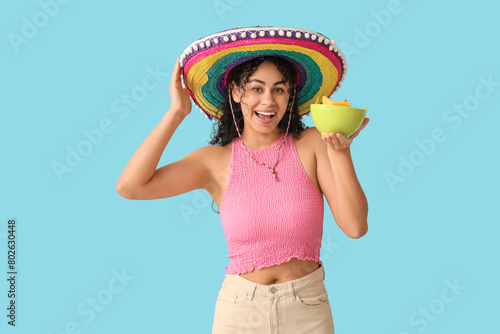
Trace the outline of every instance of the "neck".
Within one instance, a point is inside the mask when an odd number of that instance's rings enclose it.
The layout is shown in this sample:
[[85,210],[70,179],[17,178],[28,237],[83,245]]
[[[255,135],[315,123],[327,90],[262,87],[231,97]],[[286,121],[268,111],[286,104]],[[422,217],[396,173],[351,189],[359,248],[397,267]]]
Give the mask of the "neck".
[[281,129],[277,128],[272,132],[267,134],[257,133],[251,134],[243,132],[241,135],[241,137],[245,144],[249,149],[263,149],[271,146],[276,143],[279,139],[281,137],[282,133]]

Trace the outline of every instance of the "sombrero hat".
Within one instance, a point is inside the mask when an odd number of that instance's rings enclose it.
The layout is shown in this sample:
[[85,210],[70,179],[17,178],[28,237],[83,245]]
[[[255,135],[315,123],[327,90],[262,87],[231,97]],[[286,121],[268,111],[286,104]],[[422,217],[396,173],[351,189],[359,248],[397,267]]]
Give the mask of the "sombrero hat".
[[315,102],[318,97],[329,96],[340,87],[347,70],[344,55],[337,47],[335,41],[330,39],[319,33],[303,29],[284,27],[258,27],[253,27],[230,29],[199,39],[186,48],[180,58],[182,69],[182,83],[189,89],[192,100],[206,115],[208,119],[220,118],[227,73],[236,66],[251,59],[267,55],[279,56],[293,63],[298,72],[299,81],[297,85],[295,98],[297,102],[300,115],[308,114],[310,104]]

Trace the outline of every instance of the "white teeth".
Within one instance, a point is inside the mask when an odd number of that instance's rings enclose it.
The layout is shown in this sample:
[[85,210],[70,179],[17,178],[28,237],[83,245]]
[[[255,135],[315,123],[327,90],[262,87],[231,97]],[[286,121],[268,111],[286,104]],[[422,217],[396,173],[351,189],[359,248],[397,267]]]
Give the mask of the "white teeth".
[[256,112],[256,113],[264,115],[275,115],[275,113],[270,113]]

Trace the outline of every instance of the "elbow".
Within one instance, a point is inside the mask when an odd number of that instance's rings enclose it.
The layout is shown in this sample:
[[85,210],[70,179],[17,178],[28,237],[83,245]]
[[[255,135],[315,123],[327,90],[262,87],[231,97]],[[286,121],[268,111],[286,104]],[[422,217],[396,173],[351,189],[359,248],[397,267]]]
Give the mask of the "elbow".
[[127,187],[123,182],[118,181],[116,185],[116,190],[119,195],[124,198],[129,199],[134,199],[134,197],[133,193],[130,188],[131,187]]
[[348,237],[352,239],[358,239],[362,237],[367,233],[368,229],[368,227],[366,223],[361,226],[348,232],[345,232]]

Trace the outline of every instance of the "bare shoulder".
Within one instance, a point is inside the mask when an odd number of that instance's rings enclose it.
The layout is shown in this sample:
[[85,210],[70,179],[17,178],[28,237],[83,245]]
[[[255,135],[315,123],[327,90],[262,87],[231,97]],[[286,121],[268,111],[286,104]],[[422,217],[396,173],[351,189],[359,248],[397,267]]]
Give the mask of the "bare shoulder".
[[326,145],[322,138],[320,131],[315,127],[311,127],[302,132],[304,135],[304,145],[307,145],[308,151],[310,151],[313,158],[315,162],[315,170],[316,170],[319,187],[321,189],[332,180],[333,175],[331,175],[331,168],[330,164]]
[[302,131],[301,134],[302,135],[304,135],[304,137],[310,138],[316,135],[316,134],[320,135],[319,131],[315,128],[317,127],[308,127],[308,128]]
[[301,138],[297,141],[300,141],[302,145],[307,146],[309,150],[310,149],[314,150],[316,156],[316,149],[322,141],[321,134],[316,128],[317,127],[309,127],[301,132]]
[[196,157],[196,161],[203,164],[209,168],[212,169],[216,164],[222,160],[227,153],[228,149],[227,146],[211,145],[207,145],[209,146],[204,146],[199,148],[192,152]]
[[[308,128],[300,132],[300,138],[294,139],[294,141],[299,158],[306,173],[309,178],[318,190],[320,192],[322,192],[318,182],[317,175],[317,162],[316,151],[319,144],[318,138],[316,133],[319,133],[316,128]],[[319,140],[321,140],[320,136]]]
[[[326,149],[326,145],[324,145],[324,143],[323,139],[321,138],[322,136],[319,130],[315,127],[309,127],[309,128],[305,130],[306,134],[305,135],[307,138],[308,143],[316,149],[325,147],[324,148]],[[316,150],[316,153],[318,153],[318,150]],[[326,155],[326,151],[325,149],[325,153]],[[323,144],[323,145],[319,145],[322,144]]]
[[[201,148],[202,152],[201,153],[203,162],[208,170],[208,184],[215,184],[219,185],[221,179],[227,179],[228,176],[232,150],[232,144],[230,143],[224,146],[216,145],[206,146]],[[223,174],[223,177],[220,175]]]
[[206,162],[216,162],[231,154],[232,146],[231,142],[225,146],[215,145],[211,145],[200,148],[203,150],[203,155]]

